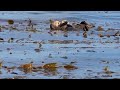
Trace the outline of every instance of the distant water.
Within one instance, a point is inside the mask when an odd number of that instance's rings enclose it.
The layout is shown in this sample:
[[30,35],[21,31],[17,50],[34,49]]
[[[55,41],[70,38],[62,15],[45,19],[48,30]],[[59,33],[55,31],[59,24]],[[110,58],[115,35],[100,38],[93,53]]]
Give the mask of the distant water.
[[[88,22],[100,24],[103,24],[108,23],[113,24],[117,22],[119,25],[120,21],[120,11],[0,11],[0,19],[13,19],[24,20],[29,18],[33,20],[44,21],[46,21],[50,19],[57,19],[61,20],[65,19],[69,21],[75,21],[79,22],[83,20],[87,21]],[[120,27],[118,24],[118,28]]]

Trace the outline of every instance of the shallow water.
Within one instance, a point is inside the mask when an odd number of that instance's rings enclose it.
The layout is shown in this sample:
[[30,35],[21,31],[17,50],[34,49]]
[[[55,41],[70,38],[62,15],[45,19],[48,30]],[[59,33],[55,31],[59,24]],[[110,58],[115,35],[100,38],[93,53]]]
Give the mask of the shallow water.
[[[120,12],[118,11],[108,11],[110,12],[98,11],[78,11],[47,11],[49,12],[41,11],[11,11],[13,12],[7,11],[0,11],[0,25],[8,27],[9,28],[2,28],[0,34],[0,38],[2,38],[5,40],[0,42],[0,55],[0,60],[3,61],[1,69],[0,78],[6,78],[29,79],[64,79],[86,79],[88,78],[93,79],[102,78],[100,79],[109,78],[111,79],[116,78],[120,78],[120,58],[119,53],[120,43],[119,36],[113,36],[116,32],[120,30]],[[71,31],[64,33],[66,32],[60,31],[56,31],[49,33],[47,32],[50,32],[49,25],[49,20],[51,19],[58,20],[62,20],[64,19],[69,21],[70,23],[75,22],[80,22],[84,20],[95,25],[95,28],[91,29],[88,33],[87,39],[82,36],[83,31],[77,32],[79,31]],[[37,71],[25,72],[17,68],[22,64],[31,63],[29,62],[33,61],[33,66],[42,66],[48,63],[57,63],[58,68],[52,71],[47,71],[44,69],[40,69]],[[29,20],[27,19],[31,19],[34,24],[34,28],[36,28],[36,31],[31,31],[26,29],[28,23],[29,22],[24,20]],[[10,31],[10,24],[9,26],[6,20],[11,19],[15,21],[14,25],[13,26],[17,28],[15,29],[11,29]],[[67,64],[71,64],[76,67],[78,69],[70,70],[63,67]],[[115,73],[109,73],[108,75],[104,69],[107,65],[110,72],[111,71]],[[97,31],[97,26],[102,26],[104,29],[104,31]],[[104,35],[111,35],[110,37],[104,36],[105,37],[100,37],[97,35],[102,33]],[[9,38],[14,38],[13,42],[8,42]],[[9,68],[10,67],[17,67],[13,69],[8,69],[3,67],[5,66]],[[111,31],[108,30],[112,27]],[[40,45],[39,42],[43,46],[38,46]]]

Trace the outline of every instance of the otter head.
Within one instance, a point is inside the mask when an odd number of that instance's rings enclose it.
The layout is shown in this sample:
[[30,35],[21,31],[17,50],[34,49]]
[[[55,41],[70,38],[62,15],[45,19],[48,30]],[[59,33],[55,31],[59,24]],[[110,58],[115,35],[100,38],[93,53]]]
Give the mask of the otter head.
[[55,21],[54,20],[53,25],[57,27],[61,24],[60,21]]

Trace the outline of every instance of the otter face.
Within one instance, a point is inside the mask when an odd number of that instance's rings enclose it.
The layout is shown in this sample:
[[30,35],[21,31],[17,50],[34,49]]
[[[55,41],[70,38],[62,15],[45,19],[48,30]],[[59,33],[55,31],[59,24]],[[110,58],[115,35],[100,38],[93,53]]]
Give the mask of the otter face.
[[58,21],[54,21],[53,24],[54,26],[58,27],[61,23]]
[[51,30],[59,30],[60,28],[60,23],[61,25],[60,21],[53,21],[50,25]]

